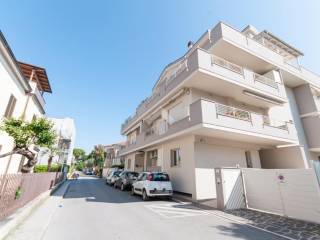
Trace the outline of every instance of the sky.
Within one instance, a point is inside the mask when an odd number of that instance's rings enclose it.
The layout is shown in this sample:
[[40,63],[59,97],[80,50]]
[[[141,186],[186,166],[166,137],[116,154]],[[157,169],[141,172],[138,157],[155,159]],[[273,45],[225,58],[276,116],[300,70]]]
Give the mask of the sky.
[[216,25],[219,21],[223,21],[240,30],[249,24],[253,25],[259,30],[268,30],[303,52],[305,56],[299,61],[308,69],[320,73],[320,63],[319,59],[320,49],[320,0],[302,1],[298,0],[236,1],[199,0],[195,1],[181,0],[163,0],[159,1],[141,0],[94,0],[88,1],[72,0],[1,0],[0,28],[18,60],[46,68],[53,92],[45,95],[47,116],[60,118],[70,117],[75,120],[77,131],[76,146],[89,151],[97,144],[110,144],[125,139],[120,133],[121,125],[127,117],[133,114],[138,104],[151,94],[151,89],[165,66],[185,53],[187,49],[187,43],[190,39],[195,42],[205,31]]

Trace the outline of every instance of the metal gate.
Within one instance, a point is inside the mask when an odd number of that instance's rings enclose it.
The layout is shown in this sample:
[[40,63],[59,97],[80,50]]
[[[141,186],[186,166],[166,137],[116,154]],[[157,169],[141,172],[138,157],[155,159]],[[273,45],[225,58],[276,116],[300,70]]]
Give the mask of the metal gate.
[[279,214],[293,218],[314,222],[320,223],[320,194],[319,185],[315,173],[313,169],[242,169],[246,199],[246,204],[248,208]]

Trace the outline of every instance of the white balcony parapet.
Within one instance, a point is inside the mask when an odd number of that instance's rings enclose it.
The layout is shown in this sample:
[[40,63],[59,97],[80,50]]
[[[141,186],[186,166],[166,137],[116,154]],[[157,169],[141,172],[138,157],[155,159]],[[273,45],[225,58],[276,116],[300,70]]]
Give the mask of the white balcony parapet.
[[34,82],[30,82],[30,85],[32,89],[32,92],[31,93],[35,95],[38,101],[43,109],[45,108],[45,101],[38,88],[36,83]]
[[168,77],[165,78],[165,81],[164,81],[166,85],[169,85],[172,81],[174,79],[180,74],[187,69],[187,60],[185,60],[181,62]]
[[214,55],[213,56],[212,54],[211,59],[212,64],[215,64],[230,70],[240,74],[243,75],[243,69],[242,67],[228,61],[224,59]]
[[276,89],[279,89],[278,84],[279,83],[275,82],[276,81],[272,79],[256,73],[254,73],[254,80],[262,83],[272,87]]
[[263,124],[267,126],[273,127],[285,130],[289,131],[288,130],[288,124],[289,122],[281,120],[275,119],[271,119],[267,116],[263,116]]
[[[239,74],[244,75],[244,68],[226,60],[217,56],[213,55],[211,55],[211,60],[212,64],[214,64],[223,67]],[[275,80],[259,74],[254,72],[253,71],[254,79],[254,80],[264,84],[272,87],[276,89],[279,89],[278,84],[280,83],[275,82]]]
[[[152,95],[141,102],[137,108],[134,115],[130,117],[122,124],[121,131],[124,132],[132,124],[144,113],[154,106],[165,96],[179,83],[186,79],[179,77],[187,71],[191,73],[200,68],[217,75],[222,76],[242,85],[241,87],[245,87],[252,91],[258,91],[258,94],[268,94],[272,98],[276,98],[276,101],[285,102],[286,97],[284,87],[281,83],[277,83],[274,79],[260,75],[226,60],[220,57],[213,55],[205,50],[201,49],[197,49],[197,51],[188,58],[184,59],[173,69],[168,74],[166,78],[165,77],[161,83],[160,82],[154,90]],[[229,72],[225,71],[226,68]]]

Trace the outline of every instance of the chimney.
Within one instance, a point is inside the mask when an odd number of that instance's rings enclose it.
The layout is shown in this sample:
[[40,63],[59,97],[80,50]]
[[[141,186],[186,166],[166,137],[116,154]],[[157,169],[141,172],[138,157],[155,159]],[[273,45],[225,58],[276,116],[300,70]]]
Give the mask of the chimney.
[[193,47],[194,43],[191,41],[189,41],[187,45],[189,50],[190,49]]

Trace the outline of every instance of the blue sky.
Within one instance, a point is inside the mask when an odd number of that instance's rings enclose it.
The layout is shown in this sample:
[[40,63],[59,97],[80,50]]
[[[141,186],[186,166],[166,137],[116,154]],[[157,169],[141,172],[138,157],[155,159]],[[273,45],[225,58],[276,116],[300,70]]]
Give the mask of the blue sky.
[[300,62],[306,67],[316,72],[320,72],[320,36],[319,25],[320,1],[316,0],[301,1],[297,0],[239,1],[229,1],[199,0],[195,1],[179,0],[156,1],[104,0],[79,1],[47,0],[9,0],[1,2],[0,26],[16,56],[19,60],[46,67],[54,94],[46,95],[47,115],[54,117],[71,117],[75,119],[77,130],[77,139],[76,146],[81,147],[88,151],[96,144],[107,144],[122,140],[120,125],[135,109],[139,102],[149,95],[152,87],[165,65],[184,54],[187,42],[191,40],[196,41],[204,31],[212,27],[219,21],[224,21],[239,29],[251,24],[262,30],[268,30],[297,48],[306,54]]

